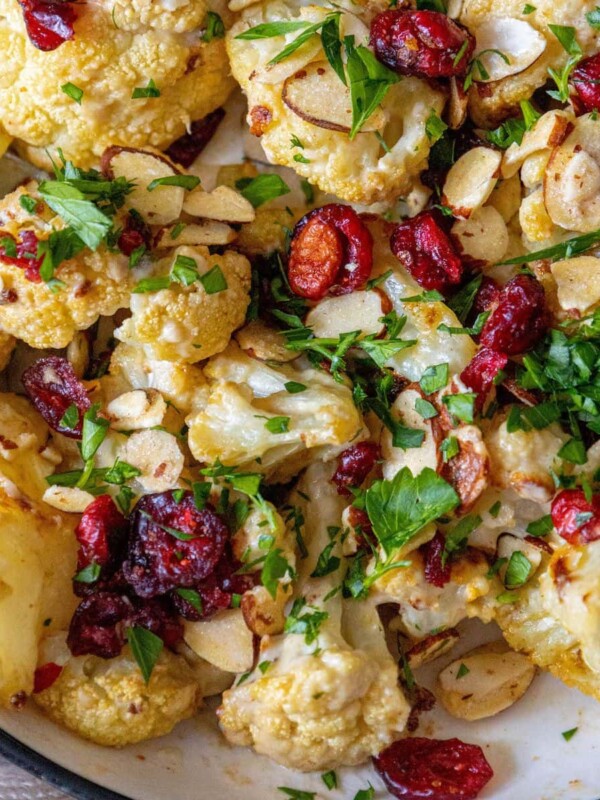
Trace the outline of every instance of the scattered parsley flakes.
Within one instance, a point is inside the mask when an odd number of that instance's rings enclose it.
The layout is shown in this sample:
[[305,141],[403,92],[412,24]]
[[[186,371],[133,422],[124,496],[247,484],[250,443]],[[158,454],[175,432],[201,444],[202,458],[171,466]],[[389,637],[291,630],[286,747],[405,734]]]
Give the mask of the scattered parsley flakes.
[[30,213],[35,213],[37,206],[37,201],[32,197],[26,194],[21,194],[19,198],[19,203],[23,209]]
[[225,35],[225,26],[223,21],[219,14],[212,11],[208,11],[204,27],[204,31],[201,37],[201,41],[208,43],[215,39],[222,39]]
[[284,384],[285,389],[288,393],[293,394],[301,393],[307,390],[308,388],[306,385],[299,382],[293,381],[289,381]]
[[524,15],[528,15],[532,13],[536,10],[537,10],[536,7],[528,3],[523,6],[522,12]]
[[430,395],[436,392],[448,384],[449,370],[448,362],[428,367],[424,372],[419,381],[419,385],[425,394]]
[[322,774],[321,778],[326,787],[330,791],[338,787],[338,782],[337,775],[335,771],[331,770],[331,771]]
[[462,678],[468,674],[469,674],[470,670],[469,669],[462,661],[457,672],[456,677],[458,679]]
[[511,554],[506,570],[504,582],[507,589],[513,589],[518,588],[525,584],[531,574],[533,567],[528,558],[520,551],[516,551]]
[[318,638],[321,625],[329,618],[329,614],[314,607],[307,604],[305,597],[298,597],[294,602],[290,612],[285,622],[284,631],[287,633],[303,635],[307,645],[312,644]]
[[434,109],[431,109],[429,116],[426,121],[425,131],[430,143],[433,144],[441,139],[448,127]]
[[569,98],[569,78],[572,71],[579,62],[583,56],[583,52],[576,38],[576,29],[571,26],[566,26],[551,24],[547,26],[563,47],[569,56],[568,60],[560,72],[550,67],[548,69],[549,74],[557,86],[557,90],[548,90],[548,95],[561,102],[567,102]]
[[286,795],[291,800],[315,800],[316,793],[280,786],[282,787],[277,787],[279,791]]
[[549,514],[527,524],[526,532],[530,535],[536,537],[542,537],[551,533],[554,527],[551,515]]
[[208,295],[219,293],[226,290],[228,286],[226,279],[219,265],[214,265],[210,270],[199,277],[200,282]]
[[153,79],[150,79],[146,87],[138,87],[134,88],[130,99],[135,99],[156,98],[160,96],[160,91],[157,87]]
[[78,104],[81,105],[81,102],[84,95],[84,91],[80,88],[71,82],[68,82],[60,86],[62,92],[72,99]]
[[183,188],[188,191],[189,191],[197,187],[201,182],[198,176],[178,174],[154,179],[147,185],[147,191],[151,192],[161,186],[174,186]]
[[578,727],[574,727],[574,728],[568,730],[561,733],[562,736],[567,742],[570,741],[577,732],[578,731]]
[[202,614],[203,610],[203,605],[202,598],[196,590],[183,588],[176,589],[176,594],[180,596],[184,601],[191,605],[198,614]]
[[424,419],[430,419],[434,418],[438,416],[438,412],[434,405],[428,401],[420,397],[415,400],[415,409],[420,416]]
[[86,584],[91,584],[96,582],[100,576],[101,568],[99,564],[92,562],[76,574],[73,579],[74,581]]
[[135,659],[139,667],[146,685],[148,684],[153,671],[164,645],[162,640],[153,633],[145,628],[136,626],[127,629],[127,639]]
[[279,175],[275,173],[263,173],[253,178],[242,178],[236,181],[236,187],[245,198],[256,208],[276,198],[287,194],[291,191],[289,187]]

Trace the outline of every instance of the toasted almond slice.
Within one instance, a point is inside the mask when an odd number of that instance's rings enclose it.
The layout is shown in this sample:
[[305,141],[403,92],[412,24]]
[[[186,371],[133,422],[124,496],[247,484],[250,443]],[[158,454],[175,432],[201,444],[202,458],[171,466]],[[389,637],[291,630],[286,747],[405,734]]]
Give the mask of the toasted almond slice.
[[152,428],[161,425],[167,409],[167,405],[160,392],[154,389],[137,389],[120,395],[113,399],[106,407],[106,411],[110,418],[112,427],[116,430],[125,431]]
[[211,664],[227,672],[242,673],[251,669],[254,661],[254,649],[253,634],[246,625],[241,608],[229,609],[219,612],[209,620],[194,622],[186,621],[184,625],[184,640],[196,654]]
[[[214,220],[203,220],[199,222],[187,224],[178,233],[176,225],[161,229],[156,246],[160,248],[170,248],[181,245],[200,246],[215,246],[228,244],[235,240],[237,233],[230,226],[225,223]],[[174,233],[178,234],[173,238]]]
[[198,188],[188,194],[183,203],[183,210],[190,215],[223,222],[238,223],[252,222],[255,218],[255,212],[250,202],[232,188],[225,186],[219,186],[209,193]]
[[273,598],[264,586],[257,586],[244,594],[241,601],[241,606],[246,626],[258,636],[275,635],[280,633],[284,630],[285,619],[284,608],[288,594],[282,587],[278,587],[277,597]]
[[451,208],[455,217],[467,219],[473,211],[481,206],[487,201],[497,182],[502,155],[497,151],[482,146],[473,148],[459,158],[449,171],[444,185],[442,202]]
[[562,144],[554,149],[547,166],[544,178],[544,201],[550,217],[554,223],[566,229],[583,233],[594,231],[600,227],[600,128],[596,119],[589,114],[578,118],[574,128]]
[[135,187],[126,199],[127,206],[135,208],[150,225],[167,225],[180,217],[183,205],[185,191],[182,187],[172,186],[160,186],[149,192],[147,186],[155,179],[174,176],[179,173],[167,158],[160,153],[132,148],[113,146],[104,151],[101,162],[103,171],[111,177],[123,177],[135,183]]
[[467,116],[468,102],[468,95],[463,89],[463,84],[462,79],[459,80],[454,76],[450,78],[450,95],[448,109],[448,125],[453,130],[458,130],[463,124]]
[[45,503],[64,512],[73,513],[82,513],[95,498],[92,494],[76,487],[70,487],[54,485],[46,489],[42,498]]
[[[392,415],[406,426],[423,431],[426,435],[420,447],[406,450],[398,447],[394,447],[391,432],[386,428],[382,429],[381,444],[384,460],[383,469],[385,478],[390,479],[401,469],[408,466],[415,475],[420,473],[424,468],[437,469],[438,463],[438,454],[432,420],[424,419],[415,408],[418,399],[424,399],[420,389],[409,387],[400,393],[394,402],[392,408]],[[429,402],[433,398],[426,398]]]
[[467,220],[459,220],[452,226],[452,234],[458,239],[463,253],[473,259],[487,263],[494,263],[501,260],[505,254],[509,243],[509,236],[507,227],[500,213],[492,205],[477,208]]
[[384,326],[380,319],[385,313],[382,306],[382,295],[376,291],[357,291],[349,294],[328,298],[322,301],[309,312],[306,318],[306,325],[312,328],[315,336],[327,338],[337,338],[343,333],[359,330],[365,335],[382,333]]
[[[447,462],[443,462],[440,455],[439,461],[442,462],[439,470],[442,477],[452,485],[461,499],[461,504],[457,510],[459,514],[467,513],[474,505],[488,485],[488,478],[490,470],[490,461],[489,454],[480,429],[474,425],[462,425],[451,431],[451,435],[456,438],[459,446],[459,452]],[[441,425],[436,417],[434,424],[439,436]],[[448,429],[441,427],[442,438],[448,434]]]
[[559,303],[562,309],[567,310],[575,309],[583,314],[600,303],[600,258],[589,256],[580,256],[551,264],[551,271],[557,285],[557,294]]
[[269,327],[261,320],[254,320],[235,333],[235,338],[242,349],[255,358],[262,360],[273,360],[283,362],[291,361],[299,357],[299,353],[286,348],[286,343],[282,333],[274,328]]
[[558,146],[567,136],[570,124],[572,124],[573,117],[566,112],[560,111],[549,111],[540,118],[531,129],[524,134],[521,144],[512,144],[505,152],[501,169],[503,178],[510,178],[519,170],[526,158],[540,151]]
[[320,38],[315,36],[310,39],[288,58],[283,60],[276,64],[272,65],[267,65],[256,70],[250,78],[257,83],[269,84],[273,85],[278,84],[283,84],[290,76],[303,69],[314,60],[322,57],[322,49]]
[[451,628],[429,636],[413,645],[405,654],[408,664],[411,669],[416,669],[448,653],[460,639],[457,629]]
[[[293,74],[285,81],[282,92],[282,100],[293,112],[306,121],[319,127],[344,132],[350,131],[352,120],[352,108],[349,89],[342,84],[339,77],[326,61],[319,61],[310,64]],[[379,107],[361,128],[362,132],[381,130],[385,125],[388,115]]]
[[476,68],[474,75],[476,82],[483,83],[495,81],[520,73],[532,65],[539,58],[546,48],[547,44],[546,38],[527,21],[514,18],[489,16],[472,32],[476,39],[477,49],[474,58],[482,62],[487,77],[482,76]]
[[175,436],[163,430],[146,429],[134,432],[129,438],[119,453],[119,457],[124,461],[139,469],[141,474],[135,478],[145,492],[160,492],[175,488],[184,465],[184,458]]
[[472,721],[492,716],[508,708],[523,696],[533,680],[536,672],[535,666],[523,654],[510,651],[504,642],[485,645],[470,652],[453,662],[439,673],[436,694],[448,712],[457,718]]

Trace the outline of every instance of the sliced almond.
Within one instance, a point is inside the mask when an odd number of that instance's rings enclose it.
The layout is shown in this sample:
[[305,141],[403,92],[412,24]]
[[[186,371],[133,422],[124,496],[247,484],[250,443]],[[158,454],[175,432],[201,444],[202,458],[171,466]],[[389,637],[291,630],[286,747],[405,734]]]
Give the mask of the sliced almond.
[[489,717],[501,712],[512,705],[524,695],[532,682],[537,669],[523,654],[510,651],[504,642],[479,647],[453,662],[439,673],[436,694],[448,712],[456,718],[472,721]]
[[475,210],[467,220],[459,220],[452,226],[452,234],[459,241],[462,253],[477,261],[485,263],[494,263],[500,261],[506,253],[509,242],[509,236],[507,227],[500,213],[493,206],[485,206]]
[[547,148],[553,148],[559,145],[567,135],[573,117],[562,111],[549,111],[540,118],[531,129],[524,134],[521,144],[512,144],[506,151],[504,155],[501,169],[503,178],[509,178],[519,170],[526,158]]
[[529,67],[539,58],[546,48],[547,44],[546,38],[527,21],[509,17],[489,16],[472,31],[476,39],[477,49],[474,58],[481,62],[485,71],[483,74],[475,67],[474,77],[477,82],[484,83],[501,80],[511,75],[516,75]]
[[243,328],[236,332],[235,337],[241,348],[253,357],[262,360],[272,360],[282,362],[291,361],[299,357],[299,353],[286,348],[286,342],[283,334],[279,331],[266,325],[262,320],[253,320]]
[[[200,222],[187,224],[179,232],[176,225],[161,229],[156,245],[157,248],[173,247],[181,245],[200,246],[220,246],[228,244],[236,239],[238,233],[225,223],[208,219]],[[178,234],[173,238],[173,233]]]
[[596,306],[600,303],[600,258],[589,256],[580,256],[551,264],[551,272],[556,282],[558,300],[561,308],[567,311],[576,310],[582,314]]
[[235,190],[225,186],[219,186],[210,192],[205,192],[199,188],[187,194],[183,204],[183,210],[193,216],[202,217],[207,219],[233,223],[241,223],[252,222],[255,218],[255,211],[251,203]]
[[82,513],[94,499],[94,495],[88,492],[75,487],[70,487],[54,485],[46,489],[42,498],[44,502],[61,511],[71,513]]
[[288,58],[283,60],[276,64],[270,65],[268,64],[256,70],[251,76],[251,80],[260,83],[274,85],[280,85],[284,83],[287,78],[304,68],[311,62],[317,58],[322,57],[322,46],[319,37],[314,36],[293,54]]
[[141,474],[135,480],[145,492],[160,492],[175,488],[184,465],[184,458],[175,436],[166,431],[148,429],[135,432],[129,437],[119,453],[120,459],[139,469]]
[[[293,112],[306,121],[319,127],[338,131],[349,132],[352,124],[352,108],[349,89],[342,84],[339,77],[325,60],[309,64],[289,77],[284,84],[282,92],[282,100]],[[381,130],[385,125],[388,116],[382,109],[378,107],[361,128],[362,132]]]
[[456,629],[451,628],[429,636],[413,645],[405,654],[408,664],[411,669],[416,669],[448,653],[458,642],[460,637]]
[[244,673],[252,668],[254,661],[254,636],[245,623],[242,609],[223,610],[209,620],[194,622],[186,621],[184,625],[184,640],[196,654],[211,664],[226,672],[237,673]]
[[101,161],[103,172],[112,178],[123,177],[135,183],[135,187],[126,199],[127,205],[135,209],[151,225],[167,225],[180,217],[183,205],[185,190],[177,186],[159,186],[152,191],[148,191],[148,186],[154,179],[175,176],[178,172],[166,157],[151,151],[114,146],[105,150]]
[[466,219],[478,208],[486,202],[497,183],[502,155],[497,151],[482,146],[473,148],[459,158],[449,171],[444,185],[442,202],[451,208],[455,217]]
[[311,309],[306,318],[306,325],[311,328],[316,337],[335,338],[346,332],[360,330],[363,335],[378,334],[382,332],[384,328],[381,318],[385,313],[382,306],[382,295],[375,291],[357,291],[349,294],[327,298]]
[[242,596],[241,607],[246,625],[256,636],[275,635],[280,633],[284,630],[285,619],[284,608],[287,596],[283,588],[279,586],[277,597],[273,598],[267,589],[263,586],[256,586]]
[[[490,460],[487,448],[479,428],[473,425],[460,425],[457,429],[453,429],[450,433],[458,442],[459,452],[447,462],[443,462],[440,455],[440,462],[439,473],[453,486],[460,498],[461,504],[457,510],[459,514],[467,513],[474,505],[488,485],[488,478],[490,470]],[[444,427],[441,438],[445,438],[449,431]],[[438,423],[437,418],[433,423]]]
[[589,114],[577,119],[575,127],[562,144],[554,149],[547,166],[544,178],[544,200],[549,215],[554,223],[566,229],[583,233],[594,231],[600,227],[600,123]]
[[453,130],[458,130],[464,123],[467,115],[468,103],[468,95],[463,88],[463,80],[454,76],[450,78],[450,95],[448,109],[447,119],[449,127]]
[[140,389],[124,393],[113,399],[106,407],[106,411],[110,418],[112,427],[117,430],[125,431],[151,428],[161,425],[167,409],[167,405],[160,392],[154,389]]

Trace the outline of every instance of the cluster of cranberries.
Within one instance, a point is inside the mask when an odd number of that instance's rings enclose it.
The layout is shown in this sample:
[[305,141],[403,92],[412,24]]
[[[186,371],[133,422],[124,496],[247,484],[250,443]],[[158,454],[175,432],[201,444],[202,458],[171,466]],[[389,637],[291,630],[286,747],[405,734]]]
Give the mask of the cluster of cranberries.
[[20,233],[18,241],[4,232],[2,238],[5,242],[0,247],[0,258],[5,262],[18,267],[24,270],[26,279],[32,282],[39,283],[42,279],[40,273],[43,258],[38,256],[38,248],[39,242],[34,231],[27,230]]
[[[254,584],[251,576],[235,574],[240,566],[233,558],[226,522],[209,506],[197,508],[192,492],[176,490],[143,496],[128,519],[120,512],[109,495],[100,495],[87,507],[76,529],[79,545],[77,577],[74,581],[74,591],[83,599],[72,618],[67,643],[75,656],[91,654],[104,658],[112,658],[119,654],[125,642],[127,628],[134,626],[146,627],[172,648],[181,638],[183,630],[178,616],[197,621],[230,606],[233,594],[242,594]],[[53,430],[75,439],[81,439],[84,416],[91,404],[86,389],[65,359],[53,356],[38,360],[23,373],[22,380],[30,401]],[[73,406],[78,411],[77,421],[69,417],[71,428],[65,422],[65,411]]]

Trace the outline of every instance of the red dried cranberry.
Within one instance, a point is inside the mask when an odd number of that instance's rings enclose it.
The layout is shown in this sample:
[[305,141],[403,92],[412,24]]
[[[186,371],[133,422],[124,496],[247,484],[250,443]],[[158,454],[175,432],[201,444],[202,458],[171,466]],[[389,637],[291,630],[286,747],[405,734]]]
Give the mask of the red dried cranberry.
[[355,531],[358,549],[366,549],[370,552],[373,546],[377,546],[378,542],[373,530],[372,524],[366,510],[360,509],[354,506],[350,506],[348,513],[348,522]]
[[38,248],[39,242],[33,230],[27,230],[20,233],[20,241],[16,243],[12,236],[2,233],[0,239],[9,239],[13,241],[15,247],[8,249],[9,254],[16,251],[16,255],[8,255],[6,245],[0,246],[0,258],[5,262],[16,266],[24,270],[26,279],[39,284],[42,280],[40,273],[40,269],[43,259],[37,257]]
[[446,291],[460,283],[463,276],[463,265],[454,245],[444,228],[441,214],[436,210],[427,210],[395,226],[390,241],[390,246],[394,255],[421,286],[428,290]]
[[468,31],[442,13],[428,10],[388,10],[376,16],[371,25],[370,42],[379,61],[400,74],[428,78],[438,78],[465,75],[475,46],[475,39]]
[[[52,429],[70,438],[81,438],[84,413],[92,406],[86,390],[76,375],[70,363],[64,357],[50,356],[38,360],[23,373],[22,380],[26,393],[36,409]],[[65,413],[71,406],[75,406],[78,413],[78,422],[72,427],[68,427],[63,421]]]
[[190,132],[185,134],[170,145],[166,152],[169,157],[186,168],[190,166],[211,140],[224,117],[225,113],[222,108],[218,108],[202,119],[192,122]]
[[288,266],[288,276],[291,287],[295,294],[313,300],[320,300],[327,294],[345,294],[361,288],[370,276],[373,260],[373,241],[370,233],[358,215],[351,207],[340,204],[330,204],[307,213],[295,226],[291,244]]
[[167,647],[173,649],[183,638],[183,625],[177,617],[174,610],[165,598],[157,598],[140,601],[134,601],[134,609],[127,618],[128,627],[138,626],[147,629],[159,637]]
[[577,545],[583,544],[600,539],[600,494],[593,495],[591,502],[587,502],[583,490],[577,489],[562,490],[554,499],[551,508],[552,521],[558,534],[572,544]]
[[331,480],[337,487],[338,494],[345,496],[350,496],[349,487],[357,487],[361,485],[381,455],[380,447],[372,442],[361,442],[346,449],[339,456],[337,462],[337,468]]
[[130,610],[130,605],[126,599],[116,594],[107,592],[99,592],[84,599],[76,610],[72,618],[67,639],[67,644],[73,656],[88,655],[93,655],[106,659],[113,658],[119,655],[124,643],[124,622]]
[[129,212],[124,228],[119,237],[117,243],[118,247],[123,254],[129,257],[137,249],[143,246],[149,249],[151,242],[151,231],[140,215]]
[[506,355],[482,347],[459,376],[462,382],[471,390],[477,394],[475,405],[477,411],[481,413],[487,397],[492,388],[494,380],[502,369],[506,366],[508,359]]
[[493,279],[483,275],[480,286],[475,296],[472,311],[474,317],[483,312],[490,310],[496,306],[500,296],[501,288],[499,284]]
[[93,500],[86,508],[75,530],[76,537],[80,545],[78,557],[78,570],[83,569],[90,564],[94,563],[101,567],[116,565],[122,555],[128,532],[128,523],[124,516],[120,513],[109,495],[101,495]]
[[54,684],[62,672],[63,667],[53,662],[49,662],[35,669],[34,678],[34,682],[33,693],[36,694],[44,691]]
[[136,506],[132,519],[128,551],[128,559],[123,566],[124,575],[137,594],[142,597],[153,597],[178,587],[193,587],[213,571],[222,555],[228,536],[226,524],[211,509],[198,510],[191,492],[186,492],[178,503],[172,491],[144,496]]
[[442,588],[445,584],[449,582],[451,575],[451,567],[449,559],[444,559],[444,555],[446,540],[441,532],[437,531],[434,537],[421,548],[424,559],[424,574],[427,582],[437,587]]
[[581,112],[591,112],[595,110],[600,110],[600,52],[590,57],[582,60],[577,65],[571,74],[570,81],[577,94],[577,105],[581,107]]
[[473,800],[493,776],[493,771],[479,746],[465,743],[458,739],[436,740],[420,737],[400,739],[374,758],[375,768],[382,777],[390,793],[403,800]]
[[535,345],[544,334],[547,327],[547,316],[545,304],[545,294],[542,286],[534,277],[527,275],[519,275],[512,279],[502,288],[498,300],[498,304],[484,325],[480,339],[482,346],[492,350],[510,355],[521,354]]
[[28,37],[34,46],[43,51],[53,51],[66,41],[74,38],[74,30],[73,26],[77,16],[75,9],[69,0],[54,2],[47,0],[18,0],[22,8]]

